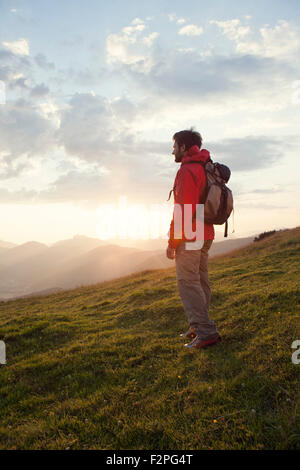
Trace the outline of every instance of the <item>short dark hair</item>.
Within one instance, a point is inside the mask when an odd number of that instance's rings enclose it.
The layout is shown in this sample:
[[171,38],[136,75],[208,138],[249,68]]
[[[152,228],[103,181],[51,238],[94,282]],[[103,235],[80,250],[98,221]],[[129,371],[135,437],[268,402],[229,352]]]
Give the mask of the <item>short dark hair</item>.
[[202,145],[202,138],[200,133],[195,131],[192,127],[190,130],[185,130],[174,133],[173,140],[175,140],[179,146],[185,145],[186,150],[189,150],[192,146],[197,145],[200,149]]

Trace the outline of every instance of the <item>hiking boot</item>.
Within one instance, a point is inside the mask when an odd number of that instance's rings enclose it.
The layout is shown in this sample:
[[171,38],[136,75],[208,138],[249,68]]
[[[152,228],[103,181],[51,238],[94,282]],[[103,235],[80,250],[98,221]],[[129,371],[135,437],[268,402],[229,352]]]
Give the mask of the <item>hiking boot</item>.
[[180,336],[181,338],[188,339],[192,339],[196,337],[196,333],[195,333],[193,328],[191,327],[190,326],[189,330],[184,333],[181,333]]
[[221,337],[218,333],[214,338],[205,341],[200,339],[197,335],[194,339],[194,340],[189,343],[185,344],[184,346],[188,348],[193,348],[197,349],[202,348],[204,349],[215,344],[220,341],[221,341]]

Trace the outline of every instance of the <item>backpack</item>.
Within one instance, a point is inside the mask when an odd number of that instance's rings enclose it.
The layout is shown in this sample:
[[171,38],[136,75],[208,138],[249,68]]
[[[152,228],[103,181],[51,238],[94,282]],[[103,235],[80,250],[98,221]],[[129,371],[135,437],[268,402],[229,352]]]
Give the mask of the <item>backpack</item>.
[[[193,163],[197,163],[202,165],[206,174],[206,190],[203,198],[199,203],[204,204],[204,220],[206,224],[221,225],[225,223],[224,237],[228,237],[228,219],[233,209],[233,198],[232,191],[225,185],[229,180],[231,173],[230,169],[225,164],[215,163],[209,158],[206,162],[196,161],[192,161],[186,162],[186,164]],[[193,219],[195,218],[196,214],[194,214]]]

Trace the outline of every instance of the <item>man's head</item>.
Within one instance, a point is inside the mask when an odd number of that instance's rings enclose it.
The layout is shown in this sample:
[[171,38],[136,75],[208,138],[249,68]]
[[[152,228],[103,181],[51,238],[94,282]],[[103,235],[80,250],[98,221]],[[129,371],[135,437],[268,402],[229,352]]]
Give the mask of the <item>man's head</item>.
[[197,145],[200,149],[202,145],[202,138],[200,134],[192,129],[180,131],[174,134],[173,138],[174,142],[172,154],[175,156],[175,162],[181,162],[182,158],[185,154],[192,146]]

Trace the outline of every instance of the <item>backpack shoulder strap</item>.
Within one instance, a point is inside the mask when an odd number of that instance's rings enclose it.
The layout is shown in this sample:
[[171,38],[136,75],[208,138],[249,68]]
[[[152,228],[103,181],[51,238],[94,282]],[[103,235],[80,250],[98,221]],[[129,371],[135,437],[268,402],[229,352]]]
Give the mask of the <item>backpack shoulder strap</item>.
[[196,160],[186,161],[187,162],[182,162],[182,165],[186,164],[195,163],[200,164],[205,168],[206,163],[211,162],[212,162],[211,158],[208,158],[205,162]]

